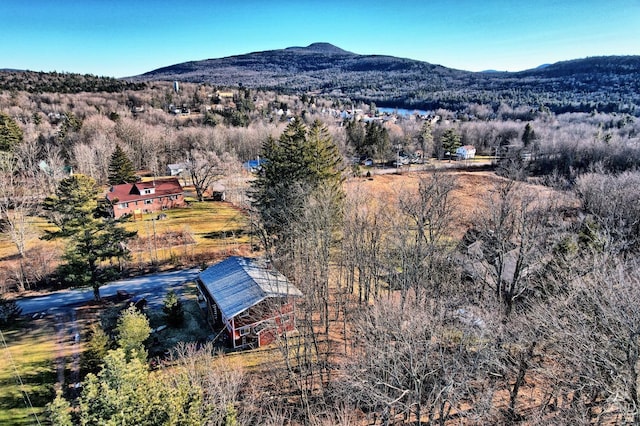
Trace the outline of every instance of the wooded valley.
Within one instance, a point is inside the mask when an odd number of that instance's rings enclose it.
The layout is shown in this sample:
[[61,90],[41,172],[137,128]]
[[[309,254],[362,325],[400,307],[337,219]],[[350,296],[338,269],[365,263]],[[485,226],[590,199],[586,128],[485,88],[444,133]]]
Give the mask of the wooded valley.
[[[391,96],[387,101],[427,110],[417,115],[377,113],[379,97],[350,95],[246,87],[228,87],[202,83],[151,81],[106,89],[89,77],[82,84],[95,85],[96,91],[29,89],[4,85],[0,95],[0,226],[0,290],[3,333],[13,337],[30,328],[28,319],[11,310],[22,296],[83,284],[97,287],[117,277],[173,268],[202,267],[231,254],[266,258],[303,292],[296,306],[296,330],[283,333],[267,348],[225,353],[209,336],[177,344],[158,354],[148,319],[175,318],[176,299],[167,297],[163,313],[145,315],[134,309],[108,310],[110,301],[97,302],[77,333],[80,346],[77,389],[68,371],[38,381],[35,414],[56,424],[362,425],[367,424],[639,424],[640,418],[638,380],[640,345],[640,279],[637,256],[640,248],[640,125],[637,106],[596,108],[620,101],[596,92],[589,110],[529,103],[538,86],[525,87],[508,101],[490,91],[454,87],[446,100],[432,104]],[[196,249],[173,250],[166,259],[125,254],[129,247],[151,245],[129,222],[108,217],[101,201],[113,182],[115,158],[126,158],[142,180],[167,175],[169,164],[186,164],[180,175],[194,209],[213,215],[225,205],[242,212],[245,222],[227,220],[229,229],[206,229],[209,241],[233,233],[233,242],[199,253],[195,237]],[[92,263],[80,255],[78,229],[110,232],[129,245],[101,246]],[[25,391],[0,396],[2,410],[18,409]],[[474,146],[475,159],[454,159],[459,146]],[[564,80],[556,95],[578,94],[572,84]],[[226,189],[226,202],[211,201],[217,184]],[[80,191],[87,197],[73,213],[64,207],[78,201]],[[182,304],[195,306],[196,295],[184,294]],[[13,383],[11,373],[2,370],[1,383]],[[18,350],[9,337],[1,351]],[[138,222],[156,225],[155,213]],[[257,159],[258,169],[248,170],[248,161]],[[169,328],[186,328],[180,320]]]

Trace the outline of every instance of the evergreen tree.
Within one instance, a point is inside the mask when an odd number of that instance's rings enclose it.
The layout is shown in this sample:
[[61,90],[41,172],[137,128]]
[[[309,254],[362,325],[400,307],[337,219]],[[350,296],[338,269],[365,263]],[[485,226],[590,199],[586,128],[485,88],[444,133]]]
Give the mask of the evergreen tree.
[[527,123],[524,129],[524,131],[521,139],[525,147],[529,147],[529,146],[532,142],[536,140],[537,137],[530,123]]
[[366,155],[363,151],[364,144],[365,138],[365,134],[363,126],[358,121],[354,120],[348,120],[345,124],[345,128],[347,140],[347,143],[352,146],[355,151],[358,155]]
[[63,397],[61,390],[57,390],[55,399],[47,405],[47,412],[49,420],[52,426],[72,426],[73,424],[71,414],[71,406],[69,402]]
[[120,348],[115,350],[109,351],[105,358],[104,368],[97,375],[89,374],[83,383],[83,388],[79,404],[81,425],[156,425],[167,424],[168,418],[167,409],[167,391],[164,386],[153,380],[149,372],[147,364],[137,356],[128,357],[125,350]]
[[137,356],[142,363],[146,362],[147,354],[144,343],[148,338],[151,333],[151,329],[147,318],[143,313],[138,311],[135,306],[132,305],[123,312],[118,321],[116,329],[118,346],[124,350],[128,360]]
[[432,127],[431,122],[427,119],[422,126],[420,132],[418,136],[418,140],[420,144],[420,147],[423,153],[422,158],[423,164],[429,158],[430,158],[433,152],[433,138]]
[[0,112],[0,151],[12,151],[23,139],[23,133],[21,129],[11,117],[4,113]]
[[66,239],[67,245],[63,258],[67,262],[60,267],[60,274],[69,284],[81,286],[93,286],[95,300],[100,300],[99,287],[114,278],[113,269],[103,267],[101,263],[112,258],[124,259],[128,258],[129,252],[124,243],[135,236],[136,232],[128,231],[120,225],[129,218],[125,216],[119,219],[96,217],[98,210],[97,196],[98,192],[95,181],[91,178],[83,175],[74,175],[60,181],[54,196],[47,197],[43,204],[49,222],[56,226],[56,230],[47,230],[42,238],[48,240],[62,238]]
[[387,129],[377,122],[372,121],[365,124],[365,137],[364,144],[367,157],[368,156],[374,157],[379,161],[383,161],[389,153],[391,145]]
[[133,164],[119,144],[116,147],[111,157],[108,172],[108,183],[111,185],[117,185],[127,183],[132,183],[136,182],[137,178]]
[[461,146],[461,141],[460,136],[454,129],[450,128],[445,131],[442,137],[442,145],[445,152],[448,152],[449,160],[450,162],[452,155],[456,153],[457,148]]
[[175,292],[176,291],[171,290],[167,294],[164,301],[163,311],[166,316],[168,324],[174,327],[182,325],[184,318],[184,311],[181,300]]
[[266,160],[252,186],[252,206],[259,214],[267,239],[265,243],[268,247],[273,243],[281,246],[290,238],[294,223],[301,217],[309,197],[320,190],[330,194],[323,198],[334,207],[337,219],[343,197],[342,186],[342,159],[336,146],[324,125],[318,121],[314,122],[308,131],[300,119],[296,119],[289,124],[278,140],[270,138],[265,141],[261,156]]
[[85,350],[82,354],[81,359],[81,367],[84,373],[98,373],[109,348],[109,338],[107,335],[99,325],[93,325],[92,327],[91,334],[86,346]]
[[21,315],[22,309],[18,306],[16,301],[12,299],[6,299],[0,294],[0,325],[5,326],[10,324]]

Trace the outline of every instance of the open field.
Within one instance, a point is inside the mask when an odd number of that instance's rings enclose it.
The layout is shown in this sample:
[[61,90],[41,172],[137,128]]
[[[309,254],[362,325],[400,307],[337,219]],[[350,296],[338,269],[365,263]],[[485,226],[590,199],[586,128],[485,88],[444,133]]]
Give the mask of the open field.
[[175,263],[179,257],[195,260],[201,259],[205,261],[228,253],[245,253],[250,241],[248,216],[228,202],[204,202],[191,202],[188,207],[163,211],[167,218],[158,221],[158,213],[144,214],[141,219],[130,221],[127,225],[128,229],[138,231],[138,238],[129,243],[134,263],[160,263],[170,262]]

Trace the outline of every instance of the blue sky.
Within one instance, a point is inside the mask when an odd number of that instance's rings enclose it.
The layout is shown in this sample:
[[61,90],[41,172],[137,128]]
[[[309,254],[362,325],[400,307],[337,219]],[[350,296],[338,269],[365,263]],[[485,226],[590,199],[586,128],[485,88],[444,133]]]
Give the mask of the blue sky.
[[567,1],[563,0],[499,1],[464,0],[372,1],[348,0],[298,1],[214,0],[159,1],[143,0],[4,0],[0,10],[0,67],[41,71],[77,72],[120,77],[135,75],[175,63],[325,42],[359,54],[384,54],[421,60],[454,68],[476,71],[491,69],[517,71],[563,60],[592,56],[640,54],[640,0],[597,0]]

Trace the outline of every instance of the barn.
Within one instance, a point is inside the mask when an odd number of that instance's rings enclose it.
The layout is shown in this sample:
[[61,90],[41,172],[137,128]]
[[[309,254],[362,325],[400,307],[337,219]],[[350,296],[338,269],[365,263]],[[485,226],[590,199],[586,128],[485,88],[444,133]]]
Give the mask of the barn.
[[233,256],[200,272],[197,282],[200,307],[205,313],[210,326],[218,331],[223,326],[233,348],[259,347],[273,342],[279,334],[295,329],[295,299],[302,297],[302,293],[283,275],[269,266],[267,262],[255,259]]

